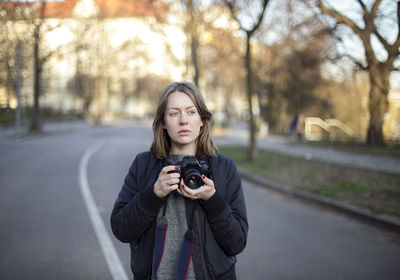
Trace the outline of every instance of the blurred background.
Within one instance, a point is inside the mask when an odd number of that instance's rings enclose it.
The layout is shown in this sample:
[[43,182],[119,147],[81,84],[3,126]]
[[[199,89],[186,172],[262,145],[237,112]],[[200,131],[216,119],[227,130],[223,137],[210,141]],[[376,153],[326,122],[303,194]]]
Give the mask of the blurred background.
[[292,1],[164,0],[64,0],[60,1],[0,1],[0,123],[4,125],[28,126],[31,131],[41,130],[43,121],[58,119],[84,119],[97,124],[134,119],[151,119],[154,112],[154,102],[163,87],[171,81],[186,80],[195,82],[205,95],[209,108],[214,112],[214,130],[232,126],[248,127],[253,135],[284,134],[292,132],[291,125],[298,115],[303,127],[302,136],[309,140],[346,140],[377,145],[400,142],[400,99],[398,19],[397,15],[398,1],[391,0],[379,1]]
[[112,207],[131,163],[137,153],[148,150],[153,137],[151,125],[160,91],[171,81],[189,80],[198,85],[214,118],[212,125],[213,138],[221,153],[233,159],[242,175],[250,228],[246,250],[238,256],[237,279],[336,279],[400,279],[400,74],[400,0],[71,0],[39,1],[0,0],[0,228],[0,279],[131,279],[129,247],[113,237],[109,223]]

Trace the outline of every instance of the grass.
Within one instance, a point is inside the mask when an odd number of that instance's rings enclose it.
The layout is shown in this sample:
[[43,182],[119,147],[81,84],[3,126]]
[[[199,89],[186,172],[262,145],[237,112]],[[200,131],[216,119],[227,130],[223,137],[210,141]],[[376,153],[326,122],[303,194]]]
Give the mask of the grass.
[[258,150],[258,160],[254,163],[250,163],[246,161],[246,148],[235,146],[221,146],[219,148],[221,153],[233,159],[238,166],[247,171],[264,177],[274,181],[307,191],[335,199],[344,200],[356,205],[363,207],[368,208],[377,213],[384,213],[394,215],[400,217],[400,176],[386,174],[332,164],[290,156],[280,154],[264,150]]
[[369,146],[363,143],[353,142],[336,142],[322,141],[318,141],[312,142],[314,141],[307,142],[308,145],[312,145],[326,147],[330,147],[339,150],[348,151],[358,153],[374,154],[383,155],[387,156],[400,157],[400,143],[388,140],[385,141],[385,146],[380,146],[372,147],[374,146]]

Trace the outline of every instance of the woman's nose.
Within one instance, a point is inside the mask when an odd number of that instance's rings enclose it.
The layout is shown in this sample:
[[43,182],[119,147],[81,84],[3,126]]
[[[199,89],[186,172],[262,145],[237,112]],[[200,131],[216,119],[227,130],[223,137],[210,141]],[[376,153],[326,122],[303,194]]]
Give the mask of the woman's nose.
[[187,122],[187,118],[186,114],[181,114],[180,117],[180,124],[186,124]]

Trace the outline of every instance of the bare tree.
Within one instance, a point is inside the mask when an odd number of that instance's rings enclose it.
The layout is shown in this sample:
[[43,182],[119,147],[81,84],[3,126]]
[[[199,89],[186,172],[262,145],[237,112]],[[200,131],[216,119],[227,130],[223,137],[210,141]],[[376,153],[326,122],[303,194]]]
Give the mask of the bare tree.
[[[397,37],[392,44],[378,29],[378,11],[383,1],[379,0],[375,0],[369,8],[363,0],[354,1],[361,7],[362,13],[363,28],[357,22],[335,9],[328,7],[323,0],[318,0],[318,6],[324,14],[328,15],[336,21],[336,25],[344,25],[349,27],[360,39],[364,47],[365,62],[361,62],[352,56],[348,56],[353,59],[360,68],[368,72],[370,84],[369,101],[369,110],[370,116],[369,125],[367,133],[367,144],[372,145],[383,145],[384,141],[382,129],[384,122],[384,115],[388,108],[388,101],[387,99],[390,87],[390,83],[389,79],[392,71],[400,69],[395,68],[394,64],[400,53],[400,2],[397,2]],[[373,37],[377,38],[380,43],[387,54],[386,59],[378,58],[378,54],[372,45]]]
[[193,76],[193,80],[196,86],[199,86],[200,72],[198,53],[199,45],[199,36],[197,28],[198,24],[198,10],[196,4],[194,0],[184,0],[187,10],[187,14],[189,18],[188,26],[189,30],[190,41],[191,59],[191,63],[193,67],[194,72]]
[[247,74],[246,83],[247,91],[247,95],[249,110],[249,123],[250,133],[249,137],[248,160],[250,161],[254,161],[257,155],[256,152],[256,126],[253,111],[252,101],[254,93],[253,82],[252,84],[253,76],[251,65],[252,63],[252,56],[251,41],[252,37],[255,33],[263,20],[265,13],[267,5],[269,2],[269,0],[263,0],[261,4],[261,10],[258,15],[254,17],[253,15],[247,18],[246,17],[246,21],[250,18],[255,18],[255,20],[252,27],[246,28],[243,22],[239,19],[239,15],[238,15],[240,7],[236,0],[224,0],[225,5],[230,9],[233,18],[239,25],[240,29],[245,33],[246,37],[246,47],[245,62]]
[[45,10],[46,12],[46,1],[42,0],[38,5],[37,10],[32,19],[33,37],[33,72],[34,76],[33,83],[33,90],[34,102],[32,112],[31,122],[30,127],[30,131],[41,131],[42,121],[40,115],[40,104],[39,100],[43,90],[41,83],[42,79],[42,75],[45,64],[49,61],[49,59],[59,51],[58,49],[52,50],[46,50],[43,46],[43,42],[45,34],[52,31],[60,26],[60,23],[55,26],[50,26],[46,25]]
[[18,127],[22,121],[21,99],[20,95],[23,82],[22,73],[27,71],[27,63],[25,63],[29,55],[25,46],[28,42],[24,38],[24,34],[19,27],[23,26],[25,21],[31,18],[31,6],[24,3],[4,3],[0,7],[0,83],[5,87],[6,97],[6,105],[8,109],[12,107],[10,103],[14,98],[17,101],[15,111],[15,123]]
[[[83,100],[83,105],[82,110],[86,118],[89,117],[89,109],[94,97],[95,89],[95,79],[93,73],[88,72],[88,65],[93,65],[93,59],[89,52],[89,39],[92,34],[90,34],[93,24],[91,20],[86,18],[84,19],[76,18],[74,24],[70,28],[75,38],[72,42],[72,48],[71,55],[75,55],[75,75],[72,79],[68,81],[68,88],[75,96]],[[81,58],[81,53],[85,53],[85,59]]]
[[34,75],[33,90],[34,100],[30,128],[31,131],[37,131],[41,130],[41,122],[39,114],[40,107],[39,104],[39,99],[41,87],[40,83],[41,81],[41,77],[43,66],[46,61],[50,56],[40,57],[40,44],[42,36],[41,31],[42,27],[44,23],[44,15],[46,3],[44,2],[40,4],[39,19],[33,19],[33,61],[34,69],[33,67]]
[[[255,57],[257,82],[257,93],[259,104],[260,114],[267,123],[271,132],[276,133],[284,133],[291,119],[300,113],[309,114],[311,109],[317,107],[324,113],[330,110],[323,93],[318,93],[318,88],[326,82],[323,72],[324,63],[334,50],[334,42],[329,32],[319,17],[315,17],[307,5],[301,1],[288,0],[275,2],[274,12],[269,19],[269,24],[262,25],[257,35],[260,47]],[[266,42],[265,38],[271,33],[280,35]]]

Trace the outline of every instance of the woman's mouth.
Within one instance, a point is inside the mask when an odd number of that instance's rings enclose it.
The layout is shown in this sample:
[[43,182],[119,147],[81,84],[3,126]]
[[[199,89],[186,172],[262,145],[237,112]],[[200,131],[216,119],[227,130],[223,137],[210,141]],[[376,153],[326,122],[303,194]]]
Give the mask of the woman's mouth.
[[185,129],[181,129],[183,130],[178,131],[178,134],[182,136],[185,136],[190,134],[190,130]]

